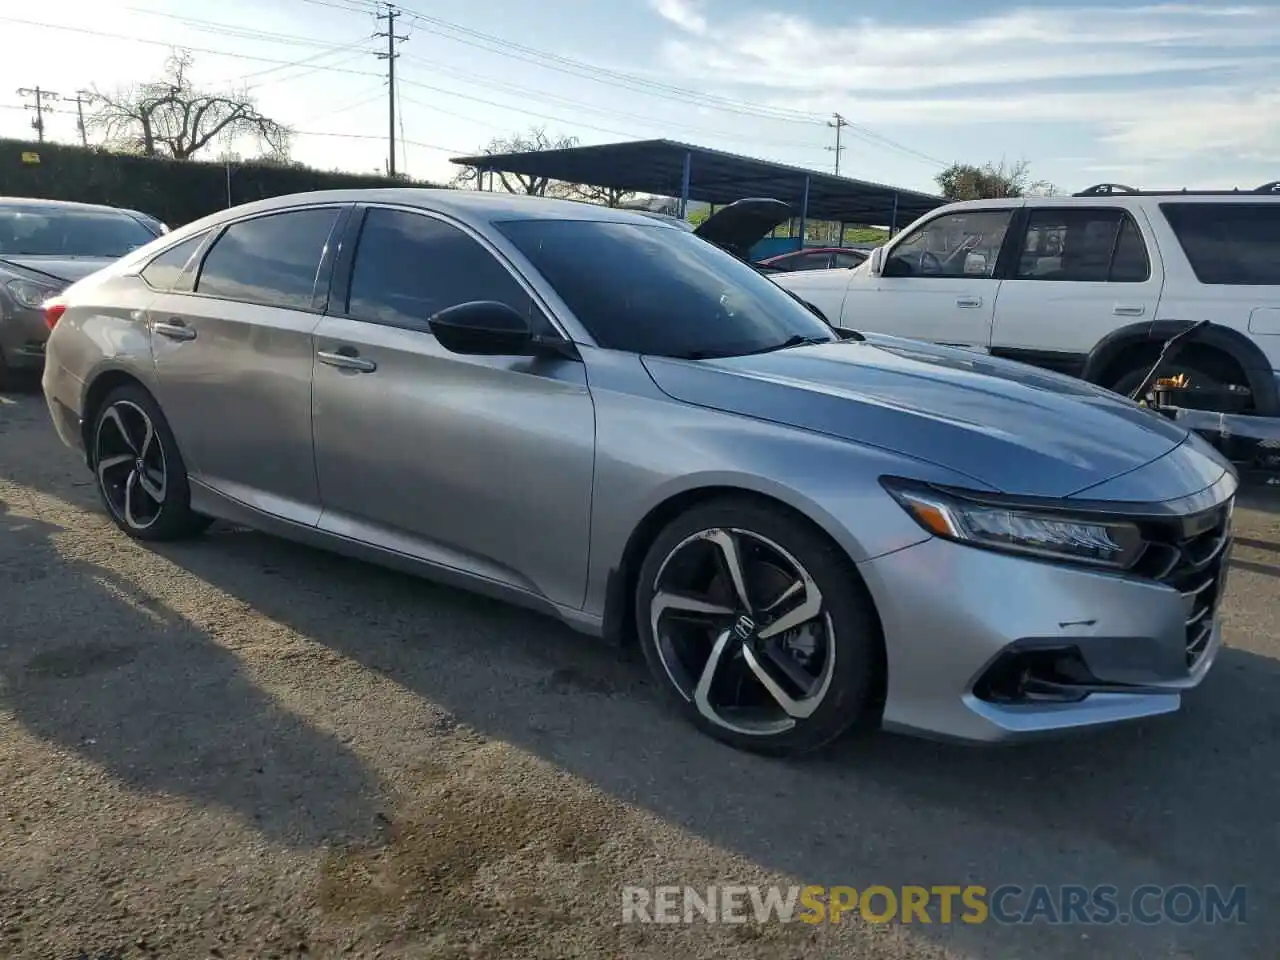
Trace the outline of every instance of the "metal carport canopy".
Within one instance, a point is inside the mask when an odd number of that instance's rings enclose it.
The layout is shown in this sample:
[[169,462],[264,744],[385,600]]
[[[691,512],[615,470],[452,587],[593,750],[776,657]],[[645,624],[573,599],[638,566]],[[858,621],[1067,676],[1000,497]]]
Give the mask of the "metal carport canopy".
[[503,172],[679,198],[684,204],[691,200],[721,205],[748,197],[768,197],[792,204],[800,218],[898,228],[946,202],[941,197],[848,178],[663,139],[537,151],[452,158],[452,163],[485,171]]

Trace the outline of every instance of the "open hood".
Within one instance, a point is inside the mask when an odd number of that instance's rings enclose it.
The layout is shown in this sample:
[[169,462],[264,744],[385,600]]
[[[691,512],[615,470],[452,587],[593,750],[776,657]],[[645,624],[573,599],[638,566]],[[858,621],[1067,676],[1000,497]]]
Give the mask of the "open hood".
[[719,210],[695,229],[693,233],[745,260],[751,248],[775,228],[790,219],[794,215],[791,206],[779,200],[764,198],[747,198],[735,202]]

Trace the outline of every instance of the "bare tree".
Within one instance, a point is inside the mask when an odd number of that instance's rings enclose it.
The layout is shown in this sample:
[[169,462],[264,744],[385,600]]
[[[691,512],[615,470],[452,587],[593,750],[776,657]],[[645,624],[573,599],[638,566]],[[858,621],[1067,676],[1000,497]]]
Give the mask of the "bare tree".
[[574,199],[615,208],[623,202],[636,196],[636,191],[612,187],[605,187],[583,184],[565,184],[563,196],[567,199]]
[[[544,127],[531,127],[527,133],[492,139],[479,153],[485,156],[574,148],[579,145],[579,138],[572,136],[549,137]],[[576,189],[577,185],[561,184],[547,177],[499,171],[493,171],[504,191],[511,193],[539,196],[553,195],[564,196],[566,191]],[[483,172],[472,166],[460,170],[453,179],[452,185],[459,188],[478,188],[483,186],[480,179]]]
[[254,137],[271,157],[287,157],[290,133],[287,128],[259,112],[252,98],[244,90],[215,93],[197,89],[190,79],[191,53],[176,50],[166,61],[164,73],[161,79],[111,94],[93,90],[93,112],[85,119],[89,128],[100,131],[108,145],[147,156],[159,156],[187,160],[216,141],[224,143],[246,136]]

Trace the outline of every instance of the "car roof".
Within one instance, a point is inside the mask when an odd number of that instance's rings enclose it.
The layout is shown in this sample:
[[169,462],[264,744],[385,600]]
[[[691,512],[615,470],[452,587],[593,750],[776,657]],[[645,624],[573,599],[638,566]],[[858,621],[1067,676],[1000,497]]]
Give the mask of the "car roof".
[[102,204],[96,204],[73,201],[25,197],[8,197],[0,196],[0,207],[29,207],[33,209],[55,209],[125,213],[133,212],[125,209]]
[[400,187],[321,191],[293,194],[257,201],[220,212],[215,219],[281,210],[318,203],[347,202],[395,204],[443,213],[471,222],[495,222],[520,219],[568,220],[646,224],[676,229],[643,213],[583,202],[487,191]]

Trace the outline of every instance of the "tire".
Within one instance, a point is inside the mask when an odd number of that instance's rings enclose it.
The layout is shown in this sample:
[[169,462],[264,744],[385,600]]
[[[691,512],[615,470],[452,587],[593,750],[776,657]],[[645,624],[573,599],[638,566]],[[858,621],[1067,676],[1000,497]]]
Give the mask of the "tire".
[[[885,675],[883,642],[873,602],[848,557],[817,530],[782,508],[748,499],[725,499],[697,506],[672,521],[656,538],[642,563],[636,586],[636,623],[641,648],[652,674],[679,710],[703,732],[736,748],[776,756],[797,756],[821,748],[854,727],[878,724]],[[731,576],[729,556],[739,556],[740,577]],[[732,585],[736,580],[745,586],[746,603]],[[705,670],[719,648],[715,670]],[[761,678],[769,678],[781,697]]]
[[212,520],[192,511],[187,471],[170,428],[160,408],[151,395],[138,385],[127,384],[110,391],[95,413],[90,438],[92,467],[98,492],[113,522],[130,537],[143,541],[171,541],[194,537],[207,528]]
[[[1195,359],[1186,362],[1176,359],[1161,370],[1161,377],[1172,377],[1185,373],[1191,384],[1188,400],[1194,406],[1196,385],[1210,384],[1217,386],[1241,381],[1247,388],[1247,379],[1237,375],[1227,365],[1198,363]],[[1119,374],[1109,389],[1126,397],[1138,386],[1154,364],[1154,358]],[[1231,413],[1246,412],[1253,407],[1251,398],[1245,405],[1226,411]]]

